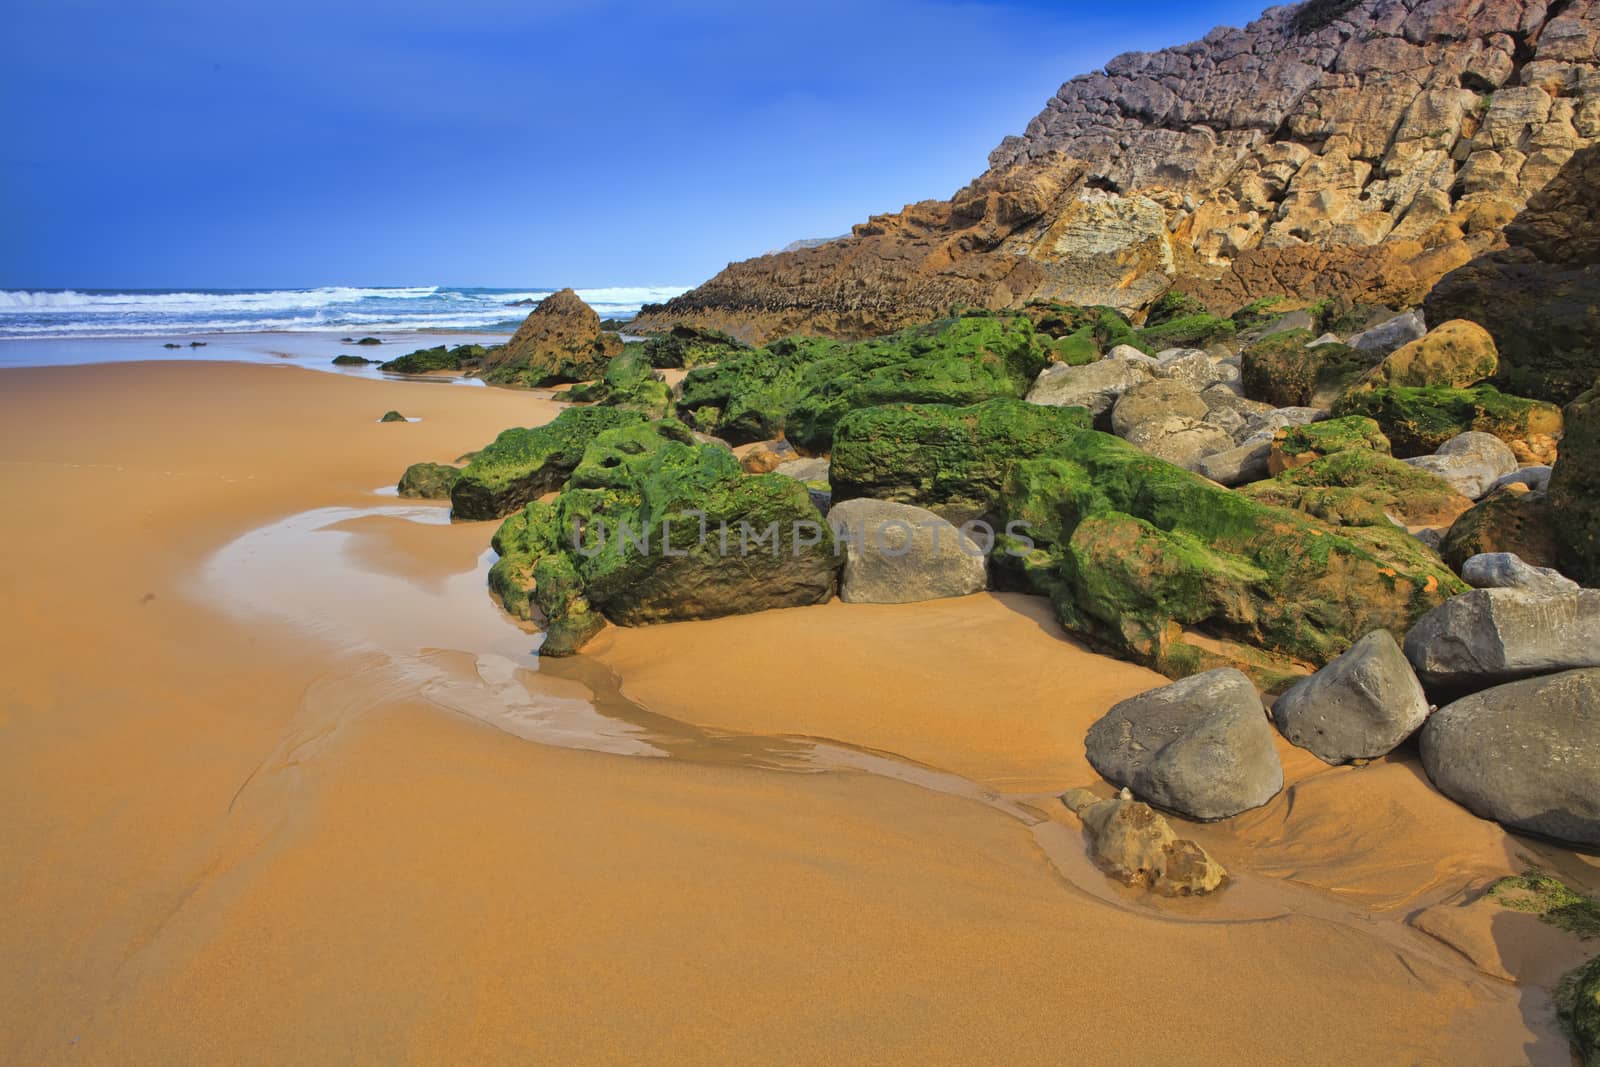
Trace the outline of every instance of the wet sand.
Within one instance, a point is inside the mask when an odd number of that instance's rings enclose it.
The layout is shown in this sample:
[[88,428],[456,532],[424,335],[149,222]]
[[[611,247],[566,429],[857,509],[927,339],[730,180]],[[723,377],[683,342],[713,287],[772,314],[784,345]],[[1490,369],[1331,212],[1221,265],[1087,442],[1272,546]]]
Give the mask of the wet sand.
[[[1159,680],[1067,642],[1032,600],[986,596],[892,609],[843,605],[610,634],[575,662],[536,665],[532,639],[496,613],[480,585],[491,524],[445,524],[437,508],[372,494],[414,460],[452,460],[506,427],[546,420],[556,407],[522,393],[331,377],[283,366],[132,364],[0,372],[3,635],[9,666],[0,676],[0,1060],[27,1063],[884,1059],[894,1061],[1569,1063],[1539,987],[1572,948],[1530,919],[1476,899],[1487,880],[1536,860],[1594,884],[1595,861],[1509,836],[1432,794],[1410,756],[1332,771],[1288,749],[1291,788],[1262,811],[1193,831],[1237,876],[1214,900],[1156,902],[1116,887],[1086,865],[1074,822],[1048,791],[1096,781],[1082,758],[1082,730],[1111,703]],[[392,407],[421,422],[375,424]]]

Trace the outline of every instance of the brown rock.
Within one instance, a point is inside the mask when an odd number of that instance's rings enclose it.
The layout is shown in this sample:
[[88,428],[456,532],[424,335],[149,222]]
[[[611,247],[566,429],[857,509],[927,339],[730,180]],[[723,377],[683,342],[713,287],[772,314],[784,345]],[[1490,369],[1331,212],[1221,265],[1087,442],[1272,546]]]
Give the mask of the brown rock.
[[1201,895],[1217,889],[1226,878],[1226,871],[1192,840],[1178,838],[1165,818],[1148,805],[1134,800],[1126,788],[1118,798],[1103,800],[1084,789],[1075,789],[1062,796],[1063,804],[1079,816],[1092,841],[1092,855],[1103,869],[1126,884],[1142,886],[1166,895]]
[[1465,388],[1491,378],[1498,370],[1498,353],[1492,336],[1478,323],[1459,319],[1440,324],[1423,337],[1405,345],[1391,354],[1372,373],[1367,384],[1378,386],[1420,387],[1431,386]]
[[482,375],[489,382],[535,387],[594,380],[602,376],[609,361],[623,350],[619,335],[602,332],[598,315],[569,287],[544,299],[528,316],[505,347],[491,351]]
[[1451,525],[1440,546],[1440,555],[1458,573],[1466,560],[1478,554],[1508,552],[1536,567],[1555,567],[1559,562],[1559,549],[1553,525],[1549,499],[1546,493],[1528,491],[1523,486],[1508,486],[1492,493],[1463,514]]

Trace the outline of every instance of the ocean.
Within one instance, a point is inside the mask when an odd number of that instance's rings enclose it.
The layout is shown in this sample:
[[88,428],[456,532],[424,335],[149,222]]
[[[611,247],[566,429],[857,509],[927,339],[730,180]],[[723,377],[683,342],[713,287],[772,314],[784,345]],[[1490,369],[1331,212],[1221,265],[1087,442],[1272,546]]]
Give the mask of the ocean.
[[[173,338],[216,334],[361,332],[365,333],[455,331],[483,333],[512,332],[530,308],[507,306],[519,301],[544,299],[552,288],[365,287],[332,286],[306,289],[254,290],[193,289],[179,290],[0,290],[0,339],[45,338]],[[686,290],[688,286],[622,286],[576,290],[602,318],[628,318],[643,304],[664,301]]]

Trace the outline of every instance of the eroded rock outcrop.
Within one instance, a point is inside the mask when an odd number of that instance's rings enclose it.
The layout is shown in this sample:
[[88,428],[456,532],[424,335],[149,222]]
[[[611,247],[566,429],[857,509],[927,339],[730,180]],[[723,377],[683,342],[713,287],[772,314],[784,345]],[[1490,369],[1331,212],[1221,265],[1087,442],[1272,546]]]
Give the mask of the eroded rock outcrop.
[[487,353],[482,372],[484,379],[499,384],[538,386],[593,380],[602,376],[609,361],[623,350],[621,339],[615,334],[602,331],[598,315],[570,288],[558,291],[540,302],[506,344]]
[[[802,330],[840,336],[864,335],[935,317],[956,304],[1013,307],[1034,297],[1142,309],[1179,278],[1179,287],[1223,311],[1272,292],[1308,298],[1335,292],[1372,304],[1415,305],[1444,274],[1501,245],[1501,229],[1600,132],[1599,10],[1590,2],[1546,4],[1532,0],[1366,0],[1273,8],[1245,29],[1219,28],[1197,42],[1156,52],[1127,54],[1065,84],[1021,136],[1004,138],[981,177],[946,201],[924,201],[857,225],[851,236],[819,246],[738,262],[695,290],[640,315],[639,329],[687,322],[736,330],[751,340]],[[1490,325],[1515,366],[1520,354]]]

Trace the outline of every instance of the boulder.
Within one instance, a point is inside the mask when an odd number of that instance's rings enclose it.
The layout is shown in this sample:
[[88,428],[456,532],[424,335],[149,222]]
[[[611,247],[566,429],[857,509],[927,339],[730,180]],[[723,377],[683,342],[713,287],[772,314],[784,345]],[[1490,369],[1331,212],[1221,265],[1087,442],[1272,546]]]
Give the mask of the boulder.
[[1078,815],[1091,842],[1091,854],[1098,865],[1124,884],[1141,886],[1165,895],[1201,895],[1218,889],[1226,878],[1226,871],[1192,840],[1178,838],[1165,818],[1147,804],[1134,800],[1126,789],[1118,798],[1100,799],[1085,789],[1074,789],[1062,796],[1063,805]]
[[808,485],[819,483],[825,486],[830,480],[830,462],[825,458],[796,458],[783,461],[775,468],[775,472]]
[[1053,365],[1040,373],[1026,399],[1035,404],[1083,407],[1096,417],[1106,414],[1121,396],[1130,389],[1150,379],[1150,373],[1141,363],[1125,359],[1105,359],[1082,366]]
[[560,488],[581,460],[588,445],[603,431],[646,421],[642,414],[620,409],[597,407],[564,409],[552,422],[537,427],[508,429],[470,459],[451,491],[452,518],[468,520],[495,519],[511,514],[530,501]]
[[1541,595],[1576,593],[1581,586],[1554,569],[1530,565],[1515,554],[1506,551],[1475,555],[1465,560],[1461,568],[1462,578],[1476,588],[1510,588]]
[[1449,704],[1431,716],[1421,733],[1421,756],[1427,775],[1440,791],[1476,814],[1511,828],[1586,848],[1600,847],[1600,669],[1579,669],[1494,687]]
[[1120,702],[1090,728],[1085,743],[1088,760],[1103,777],[1155,805],[1205,822],[1225,818],[1265,804],[1283,788],[1283,772],[1259,695],[1249,679],[1239,671],[1227,668],[1206,672]]
[[1349,388],[1365,376],[1382,357],[1380,353],[1357,350],[1341,344],[1310,345],[1315,336],[1308,330],[1293,330],[1271,336],[1246,347],[1241,354],[1242,382],[1247,396],[1267,401],[1278,407],[1308,406],[1327,409]]
[[1431,705],[1396,639],[1387,631],[1380,630],[1367,635],[1317,673],[1292,686],[1273,705],[1272,716],[1283,736],[1334,766],[1355,759],[1372,759],[1385,755],[1411,736],[1426,721]]
[[542,614],[546,630],[542,655],[567,655],[579,650],[608,621],[626,625],[706,618],[826,602],[832,596],[838,564],[833,535],[802,485],[778,474],[746,475],[730,451],[698,442],[689,428],[675,419],[619,426],[593,438],[560,494],[550,501],[534,501],[502,523],[492,544],[500,555],[488,578],[508,612],[529,619]]
[[1472,502],[1439,476],[1370,449],[1356,448],[1332,453],[1243,488],[1242,493],[1261,502],[1305,512],[1337,526],[1387,527],[1398,523],[1407,527],[1448,525],[1473,506]]
[[567,400],[577,403],[587,402],[638,411],[652,418],[659,418],[667,414],[672,405],[670,390],[662,376],[654,370],[641,344],[626,344],[621,352],[607,364],[599,381],[573,387],[566,395]]
[[1208,408],[1195,390],[1180,382],[1167,380],[1154,380],[1137,385],[1125,392],[1116,401],[1112,411],[1112,427],[1116,435],[1126,437],[1133,428],[1146,421],[1179,417],[1198,423],[1208,414]]
[[1421,338],[1410,342],[1391,353],[1370,375],[1367,381],[1376,386],[1465,388],[1493,377],[1498,368],[1498,354],[1493,337],[1481,325],[1460,319],[1443,323]]
[[929,510],[905,504],[861,498],[842,502],[830,510],[829,521],[846,554],[840,584],[840,599],[850,603],[910,603],[982,592],[987,586],[987,545],[981,544]]
[[1443,444],[1434,455],[1404,460],[1413,466],[1439,475],[1464,496],[1475,501],[1484,497],[1499,478],[1518,468],[1515,456],[1503,441],[1489,434],[1470,432],[1456,436]]
[[443,464],[423,462],[411,465],[403,474],[397,485],[397,492],[402,497],[428,499],[449,499],[452,489],[463,473],[460,468]]
[[722,331],[677,324],[665,332],[649,336],[644,343],[645,357],[651,366],[657,368],[691,368],[715,363],[748,352],[752,347]]
[[1600,590],[1557,593],[1535,593],[1509,588],[1475,589],[1449,600],[1424,615],[1408,633],[1403,644],[1408,658],[1426,686],[1448,692],[1469,692],[1529,677],[1581,668],[1600,667]]
[[[458,371],[478,366],[491,351],[480,345],[470,344],[451,348],[443,345],[417,350],[380,364],[380,370],[390,373],[421,375],[439,371]],[[375,360],[362,360],[358,357],[341,356],[335,359],[336,364],[342,361],[378,362]]]
[[1571,1039],[1580,1061],[1585,1067],[1600,1067],[1600,956],[1566,974],[1557,985],[1553,993],[1558,1016]]
[[1204,457],[1233,448],[1233,438],[1226,430],[1203,421],[1181,415],[1168,415],[1148,418],[1130,427],[1123,436],[1127,441],[1151,455],[1189,470],[1197,469]]
[[834,436],[830,479],[836,501],[866,496],[926,507],[958,524],[993,512],[1006,471],[1015,461],[1042,454],[1090,425],[1085,409],[1038,406],[1014,400],[996,400],[969,407],[934,405],[883,406],[855,411],[841,420]]
[[1559,547],[1555,534],[1553,516],[1548,494],[1528,491],[1511,486],[1495,489],[1455,520],[1442,540],[1440,552],[1446,563],[1459,571],[1469,557],[1489,553],[1513,553],[1535,567],[1556,567],[1559,559]]
[[681,416],[699,428],[740,444],[783,436],[798,447],[813,453],[829,452],[838,422],[854,410],[901,403],[976,404],[993,398],[1022,399],[1048,363],[1047,337],[1036,332],[1030,320],[1020,315],[973,314],[944,320],[851,344],[818,337],[794,337],[690,371],[681,384],[677,407]]
[[1427,333],[1424,314],[1419,310],[1412,310],[1398,315],[1352,336],[1348,343],[1354,349],[1365,351],[1375,351],[1387,354],[1413,341],[1423,338]]
[[1390,443],[1373,420],[1360,417],[1345,417],[1296,426],[1287,426],[1277,431],[1272,442],[1269,465],[1270,473],[1275,475],[1335,453],[1355,449],[1371,451],[1386,456],[1390,454]]
[[1168,358],[1162,358],[1153,371],[1157,378],[1175,381],[1187,387],[1197,394],[1209,387],[1238,377],[1238,371],[1230,366],[1220,364],[1203,350],[1180,349]]
[[1267,478],[1270,474],[1269,465],[1272,449],[1272,441],[1263,439],[1247,443],[1203,457],[1194,469],[1203,476],[1224,486],[1235,487]]
[[1548,465],[1535,465],[1522,468],[1503,476],[1495,482],[1494,490],[1511,487],[1520,486],[1537,493],[1542,493],[1547,490],[1552,472],[1552,467]]
[[1560,457],[1554,465],[1549,486],[1551,521],[1559,548],[1561,569],[1588,586],[1600,586],[1600,382],[1596,387],[1578,398],[1566,410],[1567,430]]
[[1103,358],[1110,359],[1132,361],[1150,369],[1159,364],[1159,360],[1138,348],[1127,344],[1119,344],[1112,347]]
[[1250,414],[1239,433],[1246,438],[1262,434],[1268,435],[1269,440],[1279,430],[1287,427],[1302,426],[1329,418],[1329,412],[1318,408],[1302,407],[1270,408]]
[[505,345],[490,352],[484,362],[483,377],[494,384],[539,387],[601,378],[609,361],[624,350],[619,335],[602,331],[599,317],[571,288],[560,290],[540,302]]
[[[1142,452],[1116,437],[1084,430],[1009,466],[994,511],[1026,532],[1026,539],[1003,536],[992,563],[1004,573],[1004,584],[1049,596],[1067,629],[1176,678],[1219,665],[1241,667],[1270,689],[1304,671],[1297,664],[1324,664],[1374,628],[1402,632],[1428,608],[1466,587],[1432,552],[1391,523],[1336,528],[1306,514],[1257,502],[1244,491],[1230,491]],[[1340,453],[1326,461],[1371,453]]]
[[395,410],[390,410],[383,414],[379,421],[382,423],[403,423],[408,421],[406,417],[401,413]]
[[1391,441],[1395,455],[1409,457],[1431,454],[1452,437],[1468,432],[1490,433],[1511,445],[1515,454],[1520,446],[1531,461],[1551,447],[1550,440],[1563,432],[1562,412],[1551,404],[1503,394],[1489,384],[1466,389],[1435,387],[1381,387],[1354,391],[1341,398],[1334,406],[1335,416],[1365,416],[1374,419]]
[[337,366],[364,366],[370,364],[379,362],[379,361],[359,356],[348,354],[340,354],[332,358],[332,365]]

